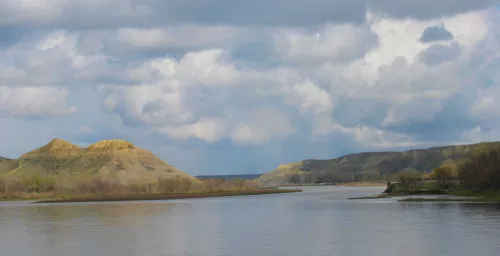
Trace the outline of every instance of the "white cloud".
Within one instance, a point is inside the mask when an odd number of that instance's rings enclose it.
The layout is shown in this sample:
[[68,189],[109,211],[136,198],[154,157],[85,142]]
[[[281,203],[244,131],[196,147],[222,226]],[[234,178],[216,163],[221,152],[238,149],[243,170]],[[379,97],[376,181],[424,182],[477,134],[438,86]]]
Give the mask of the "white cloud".
[[184,140],[192,137],[197,138],[204,141],[212,143],[217,141],[222,138],[226,135],[226,131],[225,122],[223,119],[219,118],[206,117],[201,119],[193,124],[185,124],[177,126],[173,125],[168,125],[161,127],[155,129],[155,130],[172,138]]
[[353,137],[358,145],[369,148],[383,149],[403,147],[414,147],[422,145],[428,144],[428,142],[423,142],[415,141],[409,136],[404,134],[387,131],[371,127],[360,125],[353,127],[345,127],[339,124],[334,123],[331,127],[332,131],[338,131],[349,135]]
[[[422,34],[428,26],[444,24],[449,31],[454,35],[455,42],[466,47],[472,47],[485,38],[487,29],[487,17],[485,13],[480,12],[476,13],[471,13],[463,14],[443,19],[426,21],[384,19],[374,19],[371,28],[379,37],[379,47],[365,56],[365,60],[375,68],[392,63],[398,57],[403,57],[411,64],[419,53],[429,46],[419,41]],[[446,43],[451,45],[451,42]]]
[[235,124],[234,128],[231,133],[231,138],[235,143],[246,144],[261,144],[275,140],[282,139],[295,132],[295,128],[292,126],[290,118],[286,114],[267,107],[260,107],[253,110],[244,111],[243,113],[234,113],[231,115]]
[[[271,97],[276,101],[283,100],[288,107],[283,113],[300,113],[295,121],[308,123],[314,136],[326,135],[339,130],[332,128],[332,124],[342,125],[342,120],[336,117],[338,104],[351,100],[363,100],[367,107],[386,111],[368,124],[361,119],[357,125],[347,125],[343,132],[352,136],[354,140],[365,139],[370,146],[380,145],[384,147],[412,145],[419,145],[410,134],[385,130],[414,124],[435,122],[437,117],[447,110],[447,100],[471,89],[462,76],[477,77],[470,72],[463,70],[478,53],[478,44],[485,41],[486,17],[484,13],[460,15],[440,20],[421,21],[372,18],[371,27],[367,24],[356,27],[348,25],[326,25],[318,36],[301,29],[281,29],[276,38],[286,38],[282,45],[275,41],[279,47],[274,50],[306,65],[284,62],[270,69],[249,69],[235,63],[223,49],[212,49],[188,52],[178,59],[168,57],[150,60],[129,69],[130,77],[137,83],[134,87],[119,89],[122,95],[115,93],[105,103],[116,110],[123,118],[150,125],[163,134],[175,138],[196,138],[211,142],[230,137],[233,141],[249,143],[253,141],[260,143],[271,140],[274,130],[261,124],[255,125],[249,116],[241,114],[236,118],[229,117],[225,110],[233,108],[256,108],[248,104],[253,100],[258,101]],[[443,23],[456,37],[454,42],[443,43],[443,47],[460,47],[459,55],[452,61],[430,60],[423,61],[423,55],[432,53],[432,47],[419,40],[426,27]],[[460,31],[460,25],[468,21],[475,23],[479,31],[472,31],[467,27]],[[296,131],[289,119],[282,121],[283,130]],[[330,47],[330,42],[336,42],[341,38],[347,39]],[[230,91],[222,93],[217,88]],[[235,121],[241,119],[241,124]]]
[[4,50],[0,49],[0,67],[7,71],[0,73],[0,82],[7,85],[14,86],[24,86],[28,85],[35,86],[69,85],[65,83],[80,83],[98,78],[107,72],[108,64],[107,57],[97,50],[96,52],[83,52],[80,48],[80,35],[57,30],[50,33],[41,38],[34,41],[24,40],[17,44]]
[[364,56],[366,53],[377,45],[377,36],[372,32],[368,26],[338,25],[329,24],[319,31],[311,32],[290,29],[281,31],[274,38],[275,49],[285,61],[293,61],[309,63],[313,62],[326,62],[349,61]]
[[474,103],[471,108],[471,114],[475,117],[481,120],[485,120],[500,119],[500,85],[496,85],[486,89],[481,89],[479,90]]
[[149,61],[138,67],[130,69],[130,76],[134,81],[162,84],[167,84],[178,83],[183,86],[198,85],[209,85],[214,86],[235,85],[241,74],[232,63],[228,62],[226,54],[221,49],[211,49],[202,51],[188,52],[179,60],[171,58],[160,58]]
[[0,115],[27,117],[45,117],[59,115],[65,115],[70,114],[76,111],[76,107],[71,107],[67,105],[67,98],[68,92],[64,89],[49,87],[28,87],[12,88],[4,86],[0,86]]
[[111,88],[111,93],[104,101],[106,109],[111,112],[117,111],[126,122],[131,123],[137,123],[149,125],[162,125],[172,123],[183,123],[191,119],[191,111],[182,103],[182,95],[179,87],[174,84],[166,84],[164,85],[140,85],[128,87],[121,87]]
[[192,49],[207,48],[229,46],[233,43],[244,40],[248,33],[243,29],[238,29],[234,27],[224,26],[205,26],[183,25],[162,28],[121,28],[117,31],[115,40],[119,43],[124,43],[128,48],[159,49],[177,48],[180,49]]
[[288,117],[284,114],[269,108],[259,108],[253,110],[232,112],[230,111],[221,117],[204,117],[193,123],[189,123],[181,125],[168,125],[156,128],[155,130],[172,138],[180,140],[184,140],[190,138],[196,138],[211,143],[215,142],[224,138],[228,138],[238,144],[262,144],[277,139],[281,139],[296,131],[292,126]]
[[305,82],[293,85],[294,86],[285,86],[283,87],[285,98],[288,104],[298,107],[302,113],[306,113],[311,112],[314,114],[329,114],[333,109],[334,105],[331,98],[329,93],[312,82],[310,81],[305,81]]

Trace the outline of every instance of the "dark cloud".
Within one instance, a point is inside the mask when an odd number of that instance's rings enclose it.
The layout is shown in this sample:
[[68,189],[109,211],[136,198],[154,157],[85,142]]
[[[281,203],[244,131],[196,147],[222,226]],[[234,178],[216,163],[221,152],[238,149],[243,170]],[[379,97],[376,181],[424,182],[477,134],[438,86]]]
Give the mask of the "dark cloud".
[[447,16],[495,6],[500,0],[441,0],[437,1],[425,0],[418,1],[410,0],[311,0],[307,1],[299,0],[252,0],[232,0],[131,0],[127,1],[115,0],[89,1],[85,0],[66,0],[61,4],[42,4],[38,6],[28,3],[19,5],[15,8],[8,3],[0,3],[0,30],[6,29],[66,29],[70,30],[109,29],[121,27],[133,27],[142,28],[181,24],[257,26],[303,27],[319,25],[326,23],[350,23],[359,24],[365,22],[367,10],[399,19],[412,18],[424,20]]
[[189,1],[168,1],[163,5],[182,12],[177,12],[176,19],[181,20],[185,19],[192,21],[203,23],[214,23],[248,25],[266,25],[289,26],[318,25],[327,22],[345,22],[360,23],[365,20],[366,6],[364,0],[352,0],[348,1],[340,0],[312,0],[308,1],[296,0],[279,0],[271,1],[265,0],[243,1],[209,0],[193,0]]
[[425,29],[422,35],[419,40],[421,41],[419,42],[427,43],[439,41],[444,41],[453,40],[453,34],[449,31],[442,25],[438,25],[440,26],[430,26]]
[[432,45],[418,54],[419,59],[428,65],[434,65],[454,60],[459,56],[461,52],[461,47],[456,43],[454,43],[449,46],[437,44]]
[[348,127],[352,127],[360,124],[365,125],[372,127],[377,127],[381,124],[385,117],[389,108],[390,108],[390,103],[385,101],[379,100],[368,100],[361,98],[356,98],[344,97],[339,99],[339,101],[335,109],[334,114],[335,120],[341,124]]
[[[243,1],[209,0],[162,0],[132,1],[104,0],[99,4],[93,4],[83,0],[72,0],[63,5],[46,7],[59,15],[40,15],[35,12],[26,12],[22,9],[10,10],[8,5],[3,7],[0,2],[0,13],[3,17],[0,21],[0,25],[28,27],[54,27],[70,29],[100,29],[120,27],[147,27],[171,24],[203,24],[207,25],[222,24],[258,26],[308,26],[322,24],[327,22],[338,23],[346,22],[359,24],[365,21],[366,11],[366,0],[311,0],[307,1],[297,0],[276,0],[272,1],[264,0]],[[110,9],[116,10],[110,13]],[[23,16],[18,16],[22,12]]]
[[456,94],[444,100],[440,99],[436,99],[436,101],[440,101],[442,108],[431,119],[423,120],[415,120],[411,122],[392,125],[386,128],[386,130],[411,135],[416,141],[433,141],[437,143],[441,142],[445,144],[451,142],[459,140],[463,131],[473,128],[478,124],[470,114],[470,108],[473,103],[473,98],[469,97],[469,92],[464,91]]
[[368,0],[371,11],[389,16],[398,19],[411,18],[421,20],[426,20],[453,15],[461,13],[493,7],[500,2],[500,0],[421,0],[417,1],[413,0]]
[[419,57],[425,64],[430,65],[434,65],[439,64],[445,62],[453,61],[455,59],[459,56],[461,52],[461,47],[455,43],[449,46],[437,44],[433,45],[419,53]]

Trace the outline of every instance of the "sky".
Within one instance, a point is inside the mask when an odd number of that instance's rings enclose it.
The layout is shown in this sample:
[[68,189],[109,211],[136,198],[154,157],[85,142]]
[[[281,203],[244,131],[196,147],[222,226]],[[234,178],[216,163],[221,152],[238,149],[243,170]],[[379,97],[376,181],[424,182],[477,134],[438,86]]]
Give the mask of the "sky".
[[104,139],[124,139],[152,152],[167,162],[193,175],[259,173],[270,171],[279,164],[307,159],[326,159],[364,151],[385,151],[500,140],[500,0],[307,0],[21,0],[2,0],[0,7],[0,156],[15,158],[57,137],[85,146]]

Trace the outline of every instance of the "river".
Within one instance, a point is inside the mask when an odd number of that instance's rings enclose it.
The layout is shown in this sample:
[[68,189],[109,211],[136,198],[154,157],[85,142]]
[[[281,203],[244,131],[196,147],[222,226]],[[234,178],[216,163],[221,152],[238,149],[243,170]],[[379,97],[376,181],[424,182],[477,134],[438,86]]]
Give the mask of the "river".
[[26,202],[0,202],[0,256],[25,256],[29,255],[46,256],[130,256],[265,256],[292,256],[296,255],[313,256],[359,256],[363,255],[378,256],[426,256],[461,255],[500,256],[500,206],[492,204],[438,203],[404,203],[391,199],[363,200],[347,200],[348,197],[356,197],[380,193],[384,187],[306,187],[302,193],[218,198],[189,199],[166,201],[105,202],[94,203],[34,204]]

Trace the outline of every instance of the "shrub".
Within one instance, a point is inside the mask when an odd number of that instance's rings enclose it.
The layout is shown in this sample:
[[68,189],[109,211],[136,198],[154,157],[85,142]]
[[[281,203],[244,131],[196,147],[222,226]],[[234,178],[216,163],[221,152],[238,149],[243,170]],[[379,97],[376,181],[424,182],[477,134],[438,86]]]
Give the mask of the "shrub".
[[403,192],[408,193],[414,193],[418,190],[419,184],[421,180],[421,173],[415,170],[409,169],[400,172],[398,175],[399,186]]
[[462,186],[466,189],[476,192],[484,191],[492,189],[500,189],[500,147],[484,146],[475,152],[470,158],[463,161],[458,165],[458,178]]
[[432,173],[432,178],[434,178],[439,188],[444,189],[448,188],[452,183],[454,178],[453,167],[454,169],[453,165],[449,164],[444,164],[439,167],[435,168]]

